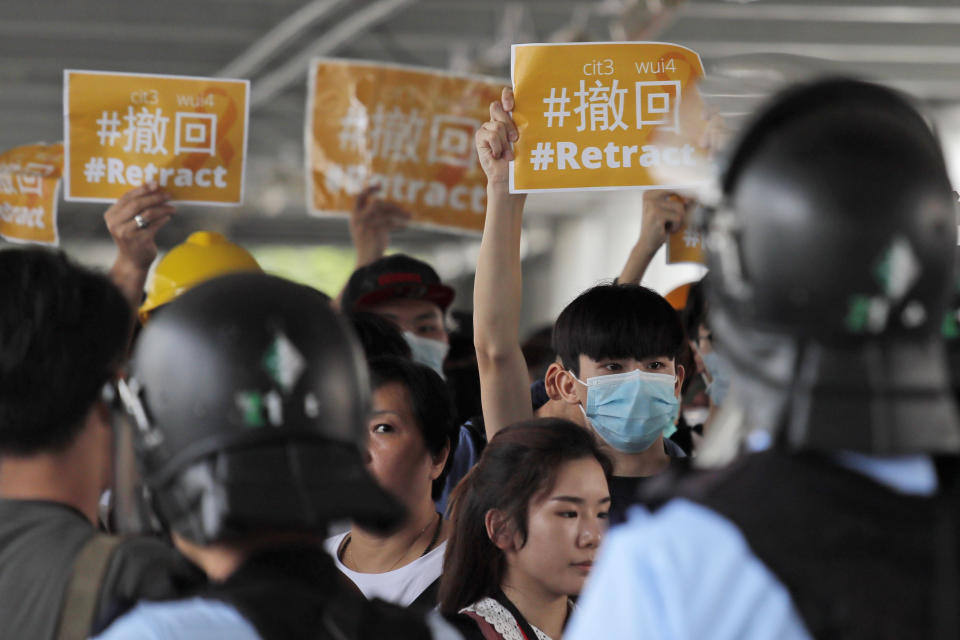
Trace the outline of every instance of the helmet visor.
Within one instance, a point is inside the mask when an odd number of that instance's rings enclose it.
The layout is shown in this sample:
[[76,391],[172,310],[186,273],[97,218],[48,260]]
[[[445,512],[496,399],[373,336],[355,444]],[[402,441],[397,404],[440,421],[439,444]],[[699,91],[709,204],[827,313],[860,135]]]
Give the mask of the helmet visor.
[[123,379],[113,382],[115,393],[113,405],[114,469],[112,512],[111,520],[117,533],[139,535],[161,532],[163,528],[153,510],[137,457],[137,430],[149,432],[149,426],[134,385]]

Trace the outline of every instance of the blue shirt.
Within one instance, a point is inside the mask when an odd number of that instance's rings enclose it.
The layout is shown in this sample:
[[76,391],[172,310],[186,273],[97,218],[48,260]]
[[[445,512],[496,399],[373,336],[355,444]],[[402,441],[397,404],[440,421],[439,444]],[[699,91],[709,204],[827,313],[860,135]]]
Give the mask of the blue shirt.
[[[573,618],[564,634],[565,640],[619,639],[672,640],[709,638],[713,640],[805,640],[811,637],[793,604],[787,589],[753,553],[739,529],[724,517],[700,505],[684,499],[674,499],[653,515],[638,507],[631,510],[628,522],[609,532]],[[937,476],[931,460],[924,456],[880,458],[843,452],[836,457],[838,463],[859,472],[899,492],[914,495],[930,495],[937,490]]]
[[[449,495],[459,482],[470,470],[476,463],[479,458],[480,453],[470,432],[473,420],[469,420],[460,427],[458,442],[441,497],[435,501],[437,512],[445,514]],[[533,382],[530,387],[532,407],[535,412],[549,400],[543,379]],[[485,439],[484,428],[479,429]]]
[[438,513],[446,513],[447,502],[452,491],[461,480],[477,462],[479,455],[474,438],[470,435],[469,421],[460,427],[458,441],[441,497],[434,502]]
[[140,604],[116,621],[94,640],[128,640],[132,638],[139,640],[221,640],[225,638],[232,640],[262,640],[255,629],[233,606],[216,600],[195,598],[186,600]]
[[[116,621],[95,640],[262,640],[251,624],[231,605],[215,600],[195,598],[187,600],[140,604]],[[426,615],[425,620],[434,640],[463,640],[462,636],[434,610]]]

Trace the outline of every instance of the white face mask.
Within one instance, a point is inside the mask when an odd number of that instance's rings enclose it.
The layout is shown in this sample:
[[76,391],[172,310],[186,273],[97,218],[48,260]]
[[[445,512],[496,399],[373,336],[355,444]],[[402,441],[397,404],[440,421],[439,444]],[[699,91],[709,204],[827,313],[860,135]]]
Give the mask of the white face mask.
[[683,409],[683,417],[688,426],[694,426],[703,424],[709,416],[710,411],[709,407],[692,407]]
[[411,349],[413,361],[428,366],[439,374],[441,378],[446,379],[443,370],[443,363],[450,349],[449,344],[444,342],[422,337],[408,331],[403,331],[404,338]]

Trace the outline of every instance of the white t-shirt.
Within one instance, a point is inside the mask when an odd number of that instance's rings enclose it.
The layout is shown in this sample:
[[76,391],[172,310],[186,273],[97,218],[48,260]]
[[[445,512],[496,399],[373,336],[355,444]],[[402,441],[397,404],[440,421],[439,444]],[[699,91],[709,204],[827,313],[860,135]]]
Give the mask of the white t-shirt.
[[362,573],[354,571],[345,566],[337,556],[337,551],[347,532],[328,538],[323,545],[333,558],[337,568],[353,582],[368,599],[378,598],[405,607],[413,603],[422,592],[441,576],[446,540],[425,555],[402,567],[385,573]]

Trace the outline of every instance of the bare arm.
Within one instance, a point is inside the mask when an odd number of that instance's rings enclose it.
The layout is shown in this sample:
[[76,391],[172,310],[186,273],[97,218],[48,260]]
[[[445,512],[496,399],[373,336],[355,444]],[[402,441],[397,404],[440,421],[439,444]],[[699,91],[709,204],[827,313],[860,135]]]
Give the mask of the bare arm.
[[349,222],[351,237],[357,252],[356,268],[367,266],[382,257],[389,245],[391,234],[395,231],[405,228],[411,218],[411,214],[400,206],[384,200],[377,195],[381,188],[378,184],[363,190],[358,196]]
[[[643,196],[641,233],[617,281],[623,283],[639,283],[657,251],[664,243],[669,235],[678,231],[686,221],[695,201],[691,198],[670,190],[657,189],[644,191]],[[731,133],[722,117],[715,113],[706,120],[698,145],[712,155],[720,151],[729,140]]]
[[680,229],[692,201],[675,192],[667,190],[648,190],[643,193],[643,204],[641,230],[638,240],[632,249],[618,279],[619,283],[639,283],[655,254],[664,243],[669,234]]
[[[352,241],[357,253],[355,270],[368,265],[383,257],[389,245],[392,232],[405,228],[411,218],[411,214],[403,208],[377,197],[380,186],[375,185],[366,188],[358,195],[349,220],[349,227]],[[336,299],[336,303],[339,308],[343,295],[342,288]]]
[[483,414],[488,441],[504,426],[533,417],[527,369],[520,345],[519,327],[522,291],[520,244],[524,195],[509,195],[508,184],[509,161],[514,157],[509,144],[517,139],[517,131],[509,114],[513,107],[513,92],[505,88],[501,101],[492,103],[490,109],[491,120],[483,125],[475,137],[481,165],[488,178],[486,217],[474,285],[474,338],[480,377]]

